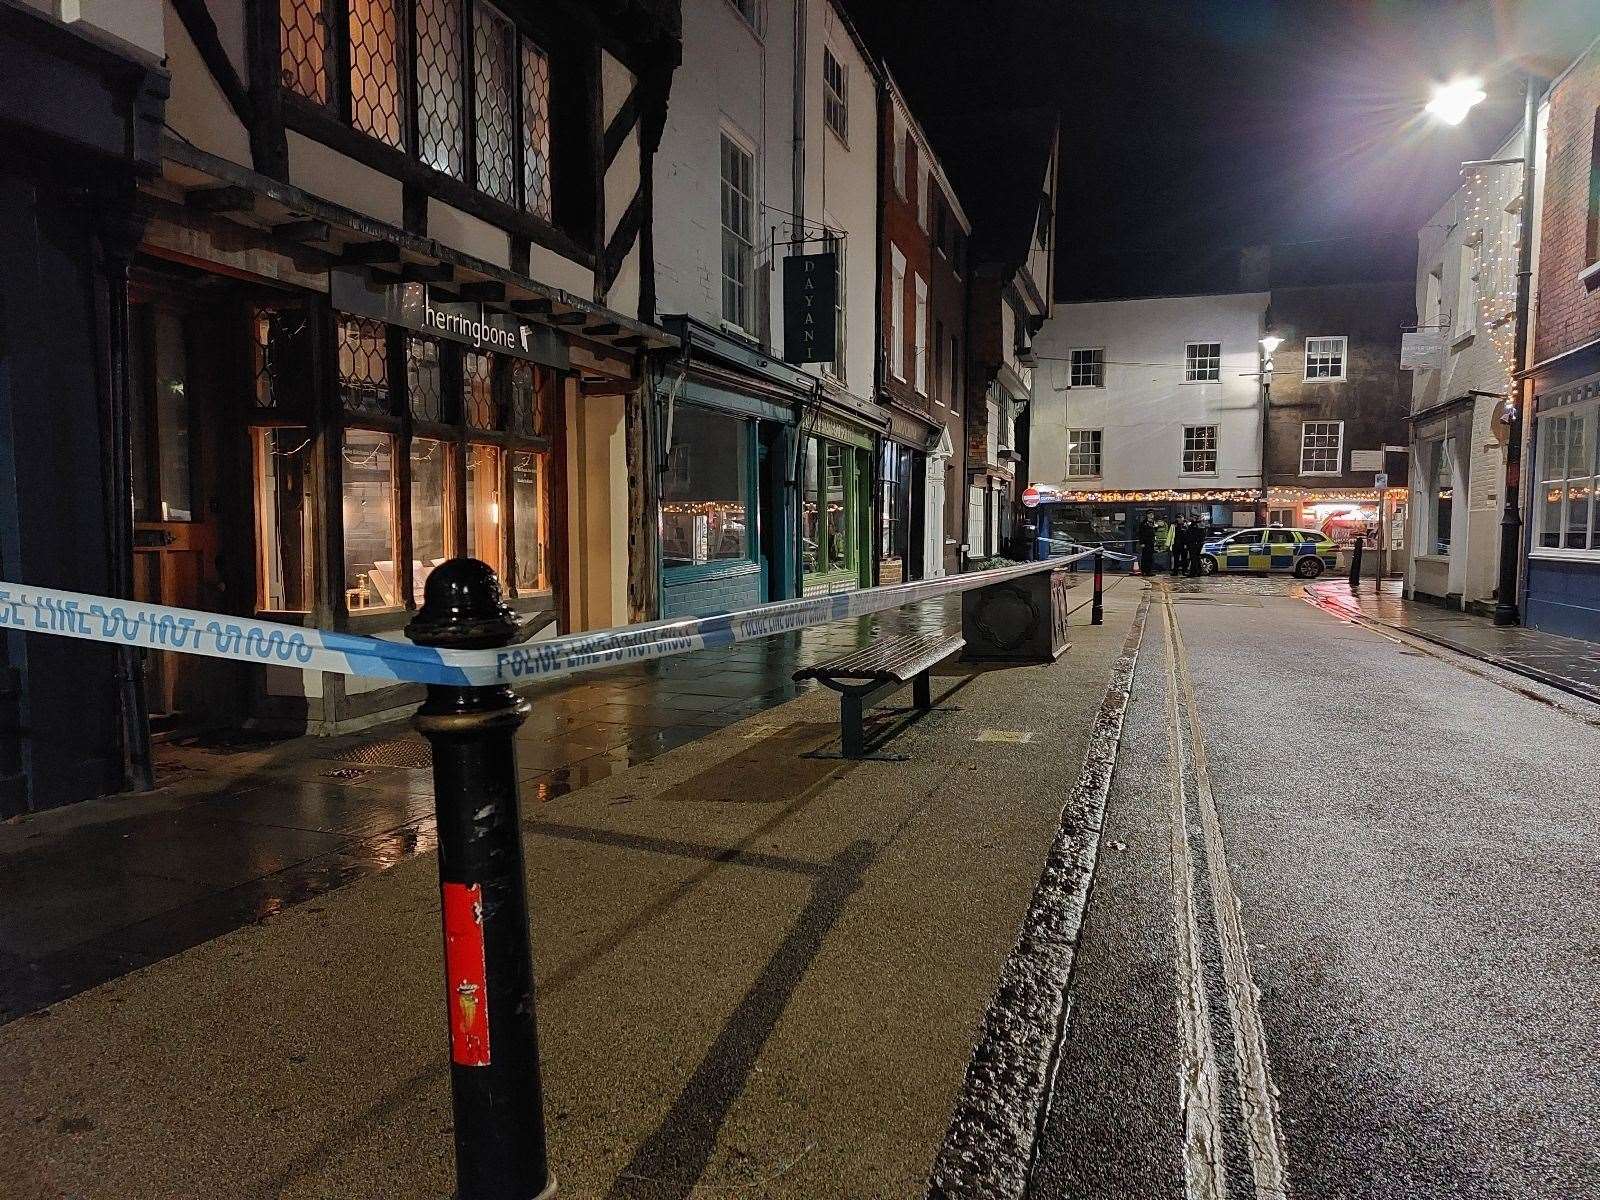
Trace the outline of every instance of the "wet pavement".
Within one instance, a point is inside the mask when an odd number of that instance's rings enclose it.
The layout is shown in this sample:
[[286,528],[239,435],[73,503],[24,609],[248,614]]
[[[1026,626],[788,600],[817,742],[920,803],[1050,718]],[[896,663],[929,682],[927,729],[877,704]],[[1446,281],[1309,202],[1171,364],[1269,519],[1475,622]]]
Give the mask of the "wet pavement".
[[1600,703],[1600,642],[1585,641],[1516,626],[1502,627],[1483,616],[1403,599],[1399,581],[1387,581],[1381,593],[1368,582],[1353,594],[1346,583],[1330,581],[1308,585],[1307,593],[1314,602],[1332,612],[1378,622],[1588,699]]
[[[355,736],[220,746],[170,745],[161,748],[161,786],[154,793],[109,797],[0,824],[0,1024],[395,865],[437,845],[426,743],[402,721]],[[794,670],[864,644],[881,631],[907,633],[960,627],[960,597],[949,597],[875,616],[631,667],[592,672],[526,691],[534,710],[516,737],[525,806],[544,803],[789,700],[816,685],[791,682]]]
[[1337,622],[1291,595],[1186,589],[1153,600],[1100,839],[1100,857],[1074,970],[1070,1023],[1028,1193],[1030,1200],[1122,1200],[1234,1195],[1322,1200],[1494,1200],[1600,1196],[1600,1008],[1595,930],[1600,928],[1600,711],[1587,702],[1472,667],[1448,652],[1423,652],[1379,629]]

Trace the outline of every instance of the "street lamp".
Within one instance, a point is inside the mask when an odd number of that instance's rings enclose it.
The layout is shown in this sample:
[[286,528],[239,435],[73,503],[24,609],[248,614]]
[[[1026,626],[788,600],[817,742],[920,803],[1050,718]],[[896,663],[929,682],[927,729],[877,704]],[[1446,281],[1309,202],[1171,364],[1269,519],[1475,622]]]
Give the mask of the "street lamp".
[[[1523,520],[1520,512],[1523,372],[1525,368],[1532,271],[1532,230],[1535,161],[1537,156],[1537,116],[1538,78],[1530,73],[1525,77],[1522,152],[1522,178],[1514,336],[1510,382],[1502,419],[1506,426],[1503,505],[1500,524],[1501,534],[1494,625],[1507,626],[1520,624],[1517,600]],[[1473,106],[1487,98],[1480,78],[1461,77],[1448,84],[1436,86],[1425,110],[1451,125],[1459,125]]]
[[1450,82],[1434,86],[1431,98],[1426,106],[1426,111],[1449,125],[1459,125],[1473,107],[1488,97],[1482,86],[1482,80],[1476,77],[1460,77]]
[[1269,515],[1268,444],[1267,439],[1270,402],[1270,388],[1273,370],[1272,354],[1282,345],[1283,337],[1269,332],[1259,339],[1260,349],[1260,435],[1261,501],[1258,517],[1260,524],[1266,525]]

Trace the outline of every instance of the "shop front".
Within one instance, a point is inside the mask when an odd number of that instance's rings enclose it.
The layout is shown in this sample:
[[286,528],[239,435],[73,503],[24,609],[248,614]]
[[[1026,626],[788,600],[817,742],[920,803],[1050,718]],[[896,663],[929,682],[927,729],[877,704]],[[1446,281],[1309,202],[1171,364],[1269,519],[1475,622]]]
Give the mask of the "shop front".
[[1404,563],[1407,544],[1407,523],[1410,511],[1409,494],[1405,487],[1386,488],[1306,489],[1273,486],[1268,493],[1269,524],[1318,531],[1332,540],[1343,551],[1348,552],[1360,536],[1366,553],[1381,551],[1384,571],[1398,573]]
[[[914,411],[891,407],[889,429],[880,444],[877,477],[877,584],[888,585],[927,578],[930,540],[928,525],[930,518],[940,531],[933,562],[936,568],[942,567],[943,495],[935,496],[936,504],[929,505],[929,451],[940,449],[943,428]],[[939,467],[939,481],[942,485],[943,465]]]
[[800,489],[799,563],[804,596],[852,590],[873,584],[873,486],[874,432],[829,410],[812,413],[801,428],[798,470]]
[[680,337],[684,349],[657,378],[654,424],[659,476],[660,613],[663,618],[731,611],[797,595],[795,566],[796,490],[793,480],[797,412],[812,389],[812,379],[689,317],[667,317],[662,323]]
[[1523,620],[1530,628],[1600,642],[1600,373],[1594,373],[1600,353],[1574,355],[1558,377],[1553,370],[1537,381],[1531,426],[1532,444],[1529,454],[1529,501],[1524,516],[1526,565]]
[[[155,603],[398,639],[419,605],[428,573],[448,558],[467,554],[494,568],[527,636],[544,637],[586,626],[573,612],[588,569],[611,568],[610,545],[568,535],[569,512],[591,512],[619,481],[569,467],[572,441],[617,444],[612,394],[636,385],[637,359],[530,318],[559,313],[574,332],[605,312],[535,283],[277,184],[247,190],[234,179],[227,198],[242,214],[220,219],[213,208],[169,203],[171,182],[147,199],[150,217],[131,272],[128,371],[134,597]],[[292,732],[340,733],[393,718],[421,700],[420,686],[153,652],[144,658],[144,708],[152,729],[251,726]],[[611,314],[604,330],[665,349],[674,343],[661,330]],[[287,230],[303,231],[316,247],[291,245]]]
[[1041,554],[1064,554],[1079,546],[1103,546],[1123,554],[1134,553],[1137,531],[1147,515],[1160,526],[1195,518],[1210,531],[1249,527],[1255,523],[1255,506],[1259,500],[1258,489],[1162,490],[1140,491],[1047,491],[1047,501],[1024,516]]

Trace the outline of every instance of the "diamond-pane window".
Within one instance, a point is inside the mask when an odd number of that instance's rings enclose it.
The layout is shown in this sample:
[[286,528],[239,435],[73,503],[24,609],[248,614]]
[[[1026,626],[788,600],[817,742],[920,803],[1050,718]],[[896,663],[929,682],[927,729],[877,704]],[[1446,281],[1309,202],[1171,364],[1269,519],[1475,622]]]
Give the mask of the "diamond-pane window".
[[398,148],[403,146],[399,59],[399,16],[395,0],[349,0],[348,19],[351,102],[351,120],[354,127]]
[[521,42],[522,118],[524,145],[523,183],[525,207],[529,212],[546,219],[551,218],[550,141],[549,106],[550,96],[550,66],[548,56],[536,45],[525,39]]
[[462,376],[462,398],[469,426],[485,431],[501,429],[503,417],[500,404],[493,385],[492,358],[488,353],[468,352],[463,355]]
[[416,60],[415,66],[418,155],[424,164],[460,180],[465,178],[465,123],[463,91],[462,0],[415,0]]
[[328,97],[327,58],[329,31],[325,0],[280,0],[279,9],[280,18],[281,70],[284,87],[317,103],[327,103]]
[[509,20],[486,3],[474,5],[474,70],[476,185],[483,192],[506,203],[516,203],[515,144],[516,129],[514,53],[515,31]]
[[303,310],[262,308],[255,311],[253,318],[253,399],[255,407],[265,409],[292,407],[303,404],[309,392],[308,377],[311,338],[307,314]]
[[389,395],[386,349],[386,326],[380,321],[346,317],[340,320],[338,327],[338,377],[341,402],[346,409],[355,412],[384,414],[388,411]]
[[444,420],[439,345],[435,341],[409,336],[406,344],[407,394],[410,411],[415,420],[438,422]]

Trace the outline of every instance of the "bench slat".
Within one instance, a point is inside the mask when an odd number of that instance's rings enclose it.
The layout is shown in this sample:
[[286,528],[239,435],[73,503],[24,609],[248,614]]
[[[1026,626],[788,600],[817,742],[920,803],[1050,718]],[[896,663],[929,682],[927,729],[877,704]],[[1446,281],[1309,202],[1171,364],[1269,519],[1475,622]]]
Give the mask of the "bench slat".
[[805,679],[831,680],[835,679],[890,680],[905,683],[963,647],[965,643],[961,635],[941,632],[936,634],[917,634],[881,640],[869,646],[795,672],[793,678],[797,681]]

